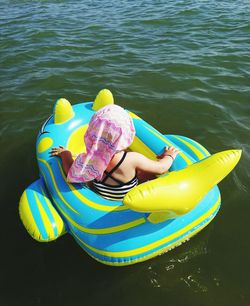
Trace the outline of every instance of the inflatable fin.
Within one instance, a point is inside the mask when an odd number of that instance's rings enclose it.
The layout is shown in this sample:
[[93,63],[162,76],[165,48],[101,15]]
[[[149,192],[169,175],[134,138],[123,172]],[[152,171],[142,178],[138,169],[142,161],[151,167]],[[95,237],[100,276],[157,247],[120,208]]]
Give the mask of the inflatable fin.
[[56,124],[60,124],[65,122],[69,120],[74,117],[74,112],[72,107],[70,103],[67,99],[63,98],[60,98],[56,103],[54,109],[54,123]]
[[99,92],[96,97],[92,107],[93,110],[96,111],[105,106],[110,104],[114,104],[114,101],[112,93],[108,89],[104,89],[100,91]]
[[[165,212],[165,218],[174,218],[187,213],[196,206],[209,191],[231,172],[238,162],[241,156],[241,150],[229,150],[217,153],[191,165],[181,170],[171,172],[154,180],[139,185],[131,190],[124,198],[123,202],[126,206],[135,211],[148,213]],[[156,223],[161,222],[160,220],[164,219],[164,214],[160,214],[158,222],[157,221],[157,216],[150,216],[151,222]]]
[[65,233],[66,233],[65,227],[62,219],[52,204],[48,196],[42,179],[40,179],[31,184],[23,193],[21,197],[19,205],[19,209],[20,217],[25,227],[31,236],[35,239],[40,242],[46,242],[54,240]]

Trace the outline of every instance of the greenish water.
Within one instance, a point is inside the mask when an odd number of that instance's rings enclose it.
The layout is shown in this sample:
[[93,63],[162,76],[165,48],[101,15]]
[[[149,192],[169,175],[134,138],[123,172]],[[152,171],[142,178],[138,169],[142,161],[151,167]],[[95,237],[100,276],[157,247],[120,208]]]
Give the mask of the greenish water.
[[[249,204],[250,186],[249,172],[250,150],[250,2],[246,1],[112,1],[0,1],[0,72],[1,118],[0,122],[1,144],[1,229],[1,255],[0,306],[33,305],[151,305],[244,306],[250,305],[250,257],[249,234],[250,208]],[[200,142],[212,153],[231,148],[243,148],[243,156],[237,168],[220,185],[222,196],[222,206],[220,212],[209,226],[190,241],[170,252],[147,262],[124,268],[105,267],[89,258],[68,234],[54,243],[40,244],[30,238],[19,220],[18,203],[23,190],[39,176],[35,158],[35,139],[39,128],[52,111],[54,103],[58,97],[65,97],[73,103],[92,100],[101,88],[108,88],[113,92],[116,102],[138,114],[162,132],[188,136]]]

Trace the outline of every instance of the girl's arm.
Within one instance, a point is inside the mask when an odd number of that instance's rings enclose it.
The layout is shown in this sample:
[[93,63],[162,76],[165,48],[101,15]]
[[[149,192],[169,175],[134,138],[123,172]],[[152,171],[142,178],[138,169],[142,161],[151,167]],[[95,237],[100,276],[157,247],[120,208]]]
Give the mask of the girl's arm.
[[60,157],[62,161],[63,169],[67,177],[67,175],[69,170],[74,160],[73,160],[71,151],[68,150],[62,146],[57,147],[59,148],[52,148],[51,153],[50,151],[50,156],[58,156]]
[[164,153],[159,156],[157,156],[158,160],[159,161],[154,161],[150,159],[139,153],[134,152],[133,161],[135,168],[138,170],[155,174],[162,174],[168,171],[177,155],[181,152],[177,149],[173,147],[168,147],[170,148],[165,148],[165,149]]

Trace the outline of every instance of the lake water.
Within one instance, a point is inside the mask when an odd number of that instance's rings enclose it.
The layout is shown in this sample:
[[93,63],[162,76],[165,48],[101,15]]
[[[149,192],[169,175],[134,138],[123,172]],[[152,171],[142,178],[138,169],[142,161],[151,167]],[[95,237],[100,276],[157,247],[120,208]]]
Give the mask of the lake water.
[[[250,305],[250,228],[250,207],[249,203],[250,187],[249,163],[250,155],[250,1],[194,1],[143,1],[139,0],[129,1],[75,1],[0,1],[0,72],[1,118],[0,122],[1,144],[1,211],[1,256],[0,306],[95,305],[140,305],[244,306]],[[94,261],[67,235],[52,243],[38,243],[29,236],[20,221],[18,213],[18,203],[23,190],[39,176],[35,156],[35,141],[37,133],[43,122],[51,114],[56,99],[63,96],[73,103],[93,100],[101,88],[108,88],[113,92],[116,103],[133,111],[164,133],[183,135],[194,139],[203,145],[212,153],[232,148],[243,148],[243,156],[237,167],[220,185],[222,196],[222,206],[220,212],[209,226],[188,242],[166,254],[140,264],[122,268],[107,267]]]

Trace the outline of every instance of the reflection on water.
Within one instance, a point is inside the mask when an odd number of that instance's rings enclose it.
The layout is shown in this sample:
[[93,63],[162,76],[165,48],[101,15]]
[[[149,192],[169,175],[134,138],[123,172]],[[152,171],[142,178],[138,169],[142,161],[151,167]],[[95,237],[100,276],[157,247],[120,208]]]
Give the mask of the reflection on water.
[[[148,276],[150,280],[152,287],[157,288],[163,287],[165,290],[170,291],[177,286],[181,286],[179,285],[182,284],[186,286],[191,290],[195,292],[206,292],[209,290],[205,284],[207,282],[207,278],[203,279],[203,273],[202,268],[198,266],[192,271],[184,269],[187,263],[198,259],[207,255],[208,253],[209,227],[202,235],[202,239],[198,239],[195,237],[189,242],[180,247],[175,251],[169,252],[165,255],[161,255],[166,257],[160,261],[160,265],[152,262],[147,268]],[[216,277],[214,277],[215,280],[218,282]]]

